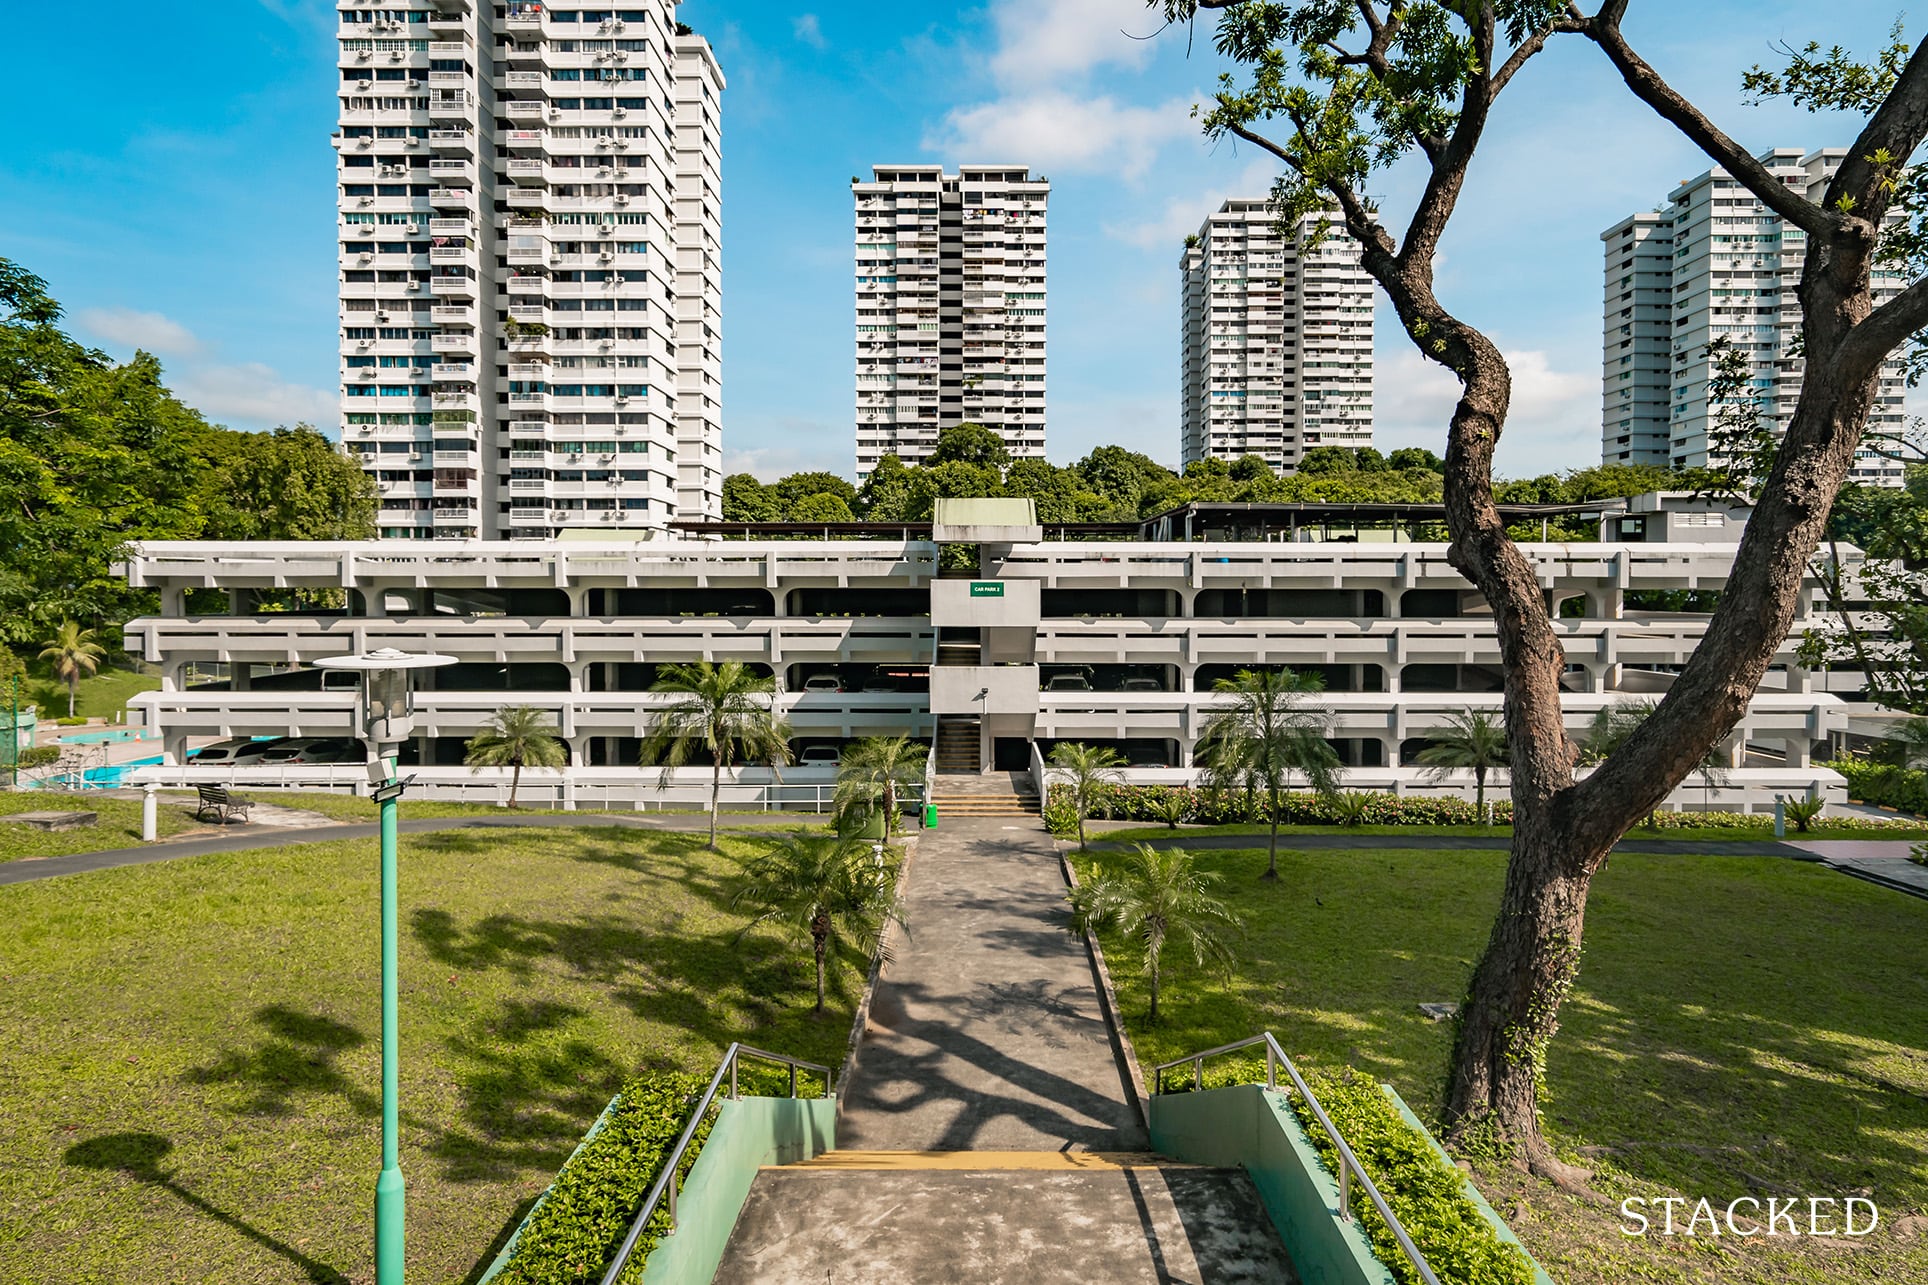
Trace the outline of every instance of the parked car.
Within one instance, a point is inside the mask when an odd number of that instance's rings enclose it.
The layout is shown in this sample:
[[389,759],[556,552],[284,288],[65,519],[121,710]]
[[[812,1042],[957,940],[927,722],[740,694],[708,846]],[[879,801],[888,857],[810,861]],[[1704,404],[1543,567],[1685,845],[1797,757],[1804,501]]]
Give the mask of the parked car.
[[194,755],[191,761],[198,765],[224,764],[229,765],[250,764],[260,762],[263,755],[290,738],[274,738],[260,739],[237,738],[207,748]]
[[365,761],[365,749],[360,741],[349,738],[293,738],[275,746],[261,755],[259,761],[265,763],[313,764],[356,763]]
[[801,766],[810,766],[835,765],[840,762],[841,756],[839,748],[831,745],[814,745],[801,750],[796,762]]
[[880,674],[869,677],[863,683],[862,688],[863,692],[886,693],[893,693],[900,690],[899,680],[893,676]]
[[806,679],[803,685],[803,690],[807,692],[814,692],[837,693],[845,690],[841,681],[837,676],[829,674],[816,674]]
[[245,737],[234,737],[215,742],[189,753],[186,760],[191,763],[206,764],[223,763],[231,761],[235,752],[244,747],[254,744],[253,738]]
[[1121,683],[1121,691],[1128,692],[1157,692],[1165,690],[1159,680],[1149,677],[1128,677]]
[[1083,674],[1057,674],[1047,680],[1044,690],[1055,692],[1088,692],[1092,690],[1090,682]]

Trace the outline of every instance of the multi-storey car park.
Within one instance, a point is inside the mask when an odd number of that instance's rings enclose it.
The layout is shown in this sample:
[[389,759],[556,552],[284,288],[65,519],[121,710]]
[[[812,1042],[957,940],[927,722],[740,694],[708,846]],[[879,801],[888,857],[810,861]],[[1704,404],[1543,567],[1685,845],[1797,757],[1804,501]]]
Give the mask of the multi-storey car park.
[[1277,207],[1268,200],[1230,199],[1204,221],[1181,255],[1181,463],[1258,455],[1277,471],[1294,472],[1305,450],[1317,446],[1364,447],[1372,442],[1373,336],[1373,284],[1360,263],[1358,243],[1341,227],[1319,214],[1307,215],[1282,232]]
[[724,83],[705,42],[675,23],[673,0],[629,0],[625,8],[463,0],[343,1],[339,16],[340,292],[343,442],[380,485],[379,529],[384,539],[548,538],[565,529],[663,530],[684,504],[698,515],[717,511],[704,498],[719,489],[717,97]]
[[[1664,209],[1629,216],[1601,234],[1604,253],[1602,461],[1683,469],[1724,463],[1720,443],[1723,408],[1710,393],[1709,345],[1719,339],[1747,358],[1752,368],[1748,389],[1764,429],[1784,433],[1796,403],[1805,367],[1798,346],[1801,318],[1795,292],[1805,260],[1805,233],[1786,223],[1725,170],[1715,168],[1675,186]],[[1902,363],[1893,359],[1883,365],[1880,388],[1850,477],[1869,484],[1900,485],[1902,468],[1894,447],[1905,431]],[[1756,157],[1779,181],[1811,200],[1820,200],[1847,150],[1777,148]],[[1897,293],[1906,281],[1892,268],[1876,268],[1872,289],[1876,305]]]
[[[690,540],[235,545],[152,542],[133,549],[124,568],[131,584],[160,591],[161,613],[126,624],[128,648],[161,668],[162,687],[132,703],[162,736],[167,764],[144,770],[150,780],[345,785],[362,769],[181,767],[192,746],[228,736],[353,736],[357,694],[334,687],[316,660],[381,647],[452,654],[460,663],[427,674],[408,757],[433,791],[497,795],[505,784],[459,767],[465,742],[502,706],[528,704],[551,711],[571,759],[564,773],[523,780],[525,798],[638,807],[704,798],[705,769],[665,779],[637,763],[641,737],[669,697],[649,690],[663,663],[736,659],[773,678],[803,766],[738,773],[737,801],[820,802],[836,751],[853,737],[901,734],[936,744],[942,773],[997,780],[1002,769],[1038,780],[1040,756],[1061,740],[1116,746],[1144,781],[1192,780],[1192,749],[1214,701],[1213,682],[1250,666],[1286,666],[1319,674],[1349,788],[1460,792],[1468,783],[1429,781],[1413,759],[1455,710],[1500,708],[1499,649],[1489,608],[1448,562],[1446,545],[1412,538],[1442,521],[1429,506],[1191,505],[1145,522],[1068,535],[1038,526],[1029,500],[941,501],[935,524],[846,529],[847,538],[777,538],[785,529],[691,523]],[[1707,616],[1665,609],[1673,593],[1720,588],[1745,514],[1682,495],[1560,509],[1517,508],[1514,521],[1598,520],[1600,541],[1528,543],[1569,657],[1565,717],[1577,735],[1603,705],[1662,693],[1700,640]],[[1839,799],[1839,778],[1813,762],[1861,710],[1828,688],[1856,688],[1855,676],[1809,672],[1795,653],[1816,604],[1809,588],[1795,629],[1729,745],[1736,770],[1716,789],[1691,779],[1675,798],[1683,806],[1771,807],[1774,795],[1814,790]]]
[[1042,458],[1045,453],[1046,355],[1046,219],[1050,183],[1019,164],[963,165],[953,174],[936,165],[875,166],[870,180],[852,179],[855,224],[856,474],[861,483],[887,454],[909,465],[926,463],[941,430],[967,421],[997,433],[1014,457]]

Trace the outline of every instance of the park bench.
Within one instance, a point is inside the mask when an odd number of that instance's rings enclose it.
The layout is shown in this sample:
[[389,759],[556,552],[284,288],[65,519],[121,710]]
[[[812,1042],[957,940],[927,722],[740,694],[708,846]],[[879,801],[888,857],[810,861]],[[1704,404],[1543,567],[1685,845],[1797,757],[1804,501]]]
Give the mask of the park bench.
[[229,787],[217,785],[201,785],[197,787],[198,803],[195,814],[197,820],[212,820],[225,824],[237,816],[241,821],[247,822],[252,801],[236,794]]

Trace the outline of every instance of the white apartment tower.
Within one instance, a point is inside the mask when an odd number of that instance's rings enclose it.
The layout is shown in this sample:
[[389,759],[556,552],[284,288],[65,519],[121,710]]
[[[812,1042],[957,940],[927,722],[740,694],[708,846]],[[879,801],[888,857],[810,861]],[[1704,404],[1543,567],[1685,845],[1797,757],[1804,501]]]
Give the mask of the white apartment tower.
[[686,31],[675,39],[675,212],[676,296],[678,517],[718,520],[722,517],[720,201],[721,174],[719,108],[726,81],[705,38]]
[[[714,434],[716,393],[714,343],[692,358],[679,358],[680,291],[694,288],[714,304],[716,100],[723,81],[700,38],[678,30],[672,0],[628,0],[633,8],[588,10],[542,3],[416,0],[373,6],[346,0],[340,6],[340,174],[343,439],[380,485],[382,538],[551,538],[566,530],[658,533],[678,514],[682,441]],[[685,153],[694,153],[686,190],[699,190],[706,156],[710,189],[695,222],[712,236],[690,271],[679,249]],[[709,391],[690,426],[679,417],[679,391],[690,384]],[[693,123],[679,110],[692,96],[709,109]],[[704,82],[685,92],[685,74]]]
[[886,454],[912,466],[928,459],[941,429],[964,422],[978,423],[1000,435],[1014,458],[1045,456],[1046,338],[1046,212],[1050,183],[1018,165],[963,165],[952,175],[938,165],[876,165],[871,180],[854,179],[856,305],[856,472],[861,482]]
[[[1720,462],[1709,436],[1717,438],[1721,407],[1709,401],[1709,343],[1720,337],[1751,358],[1762,423],[1784,432],[1797,401],[1804,365],[1796,346],[1801,317],[1795,291],[1804,264],[1805,234],[1769,210],[1742,184],[1717,167],[1675,187],[1664,210],[1625,218],[1603,233],[1604,264],[1602,458],[1608,464],[1649,464],[1681,470]],[[1902,369],[1898,361],[1883,367],[1880,389],[1851,478],[1865,483],[1900,485],[1901,464],[1875,450],[1874,438],[1900,438],[1904,428]],[[1820,199],[1846,149],[1782,149],[1759,153],[1758,158],[1783,183],[1811,199]],[[1892,271],[1875,271],[1874,294],[1877,305],[1897,292],[1905,282]]]
[[1282,233],[1275,205],[1265,199],[1231,199],[1207,219],[1182,253],[1181,463],[1210,458],[1229,460],[1256,454],[1282,473],[1294,471],[1305,449],[1318,446],[1364,447],[1372,442],[1373,282],[1360,265],[1358,244],[1336,223],[1314,244],[1319,217],[1311,214]]

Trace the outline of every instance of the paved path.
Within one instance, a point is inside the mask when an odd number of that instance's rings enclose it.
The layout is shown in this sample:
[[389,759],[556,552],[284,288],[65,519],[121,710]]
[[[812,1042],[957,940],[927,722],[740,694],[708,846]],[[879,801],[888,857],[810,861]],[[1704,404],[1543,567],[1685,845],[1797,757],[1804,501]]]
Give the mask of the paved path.
[[[371,839],[379,836],[379,824],[373,821],[322,825],[302,830],[246,825],[216,836],[168,840],[141,846],[0,863],[0,886],[116,867],[150,863],[201,855],[353,839]],[[575,827],[618,827],[660,831],[707,831],[708,815],[679,813],[606,814],[600,813],[501,815],[409,819],[405,807],[399,830],[411,834],[463,829]],[[725,814],[722,829],[818,824],[825,819],[815,813]]]
[[906,891],[905,918],[909,930],[876,991],[856,1071],[846,1088],[838,1129],[838,1148],[893,1150],[1144,1150],[1149,1143],[1105,1024],[1092,968],[1081,941],[1065,930],[1064,886],[1052,842],[1035,821],[959,817],[921,836]]
[[1895,890],[1928,899],[1928,867],[1910,861],[1912,844],[1906,841],[1860,840],[1814,840],[1796,842],[1792,845],[1816,856],[1833,868]]

